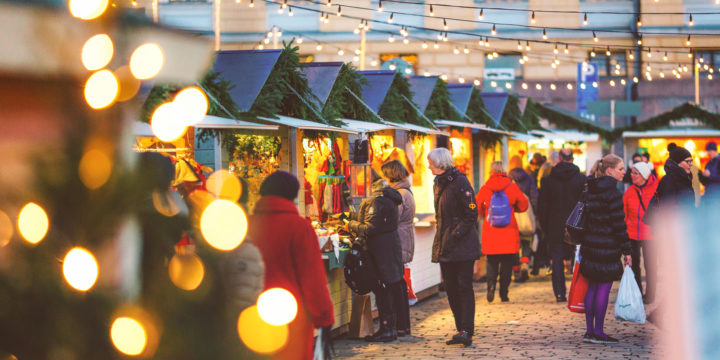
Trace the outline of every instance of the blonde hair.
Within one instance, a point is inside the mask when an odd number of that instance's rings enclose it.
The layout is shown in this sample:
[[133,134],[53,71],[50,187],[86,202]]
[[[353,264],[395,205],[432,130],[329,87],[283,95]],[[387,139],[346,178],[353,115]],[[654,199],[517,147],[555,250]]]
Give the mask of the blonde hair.
[[619,164],[623,162],[622,158],[614,154],[609,154],[598,160],[597,160],[591,169],[590,174],[596,178],[598,178],[606,175],[607,169],[614,168]]
[[499,161],[495,161],[491,163],[490,168],[490,173],[493,174],[501,174],[505,173],[503,162]]
[[447,148],[441,148],[432,149],[428,155],[428,158],[432,163],[435,167],[445,170],[451,169],[454,165],[454,161],[450,152]]

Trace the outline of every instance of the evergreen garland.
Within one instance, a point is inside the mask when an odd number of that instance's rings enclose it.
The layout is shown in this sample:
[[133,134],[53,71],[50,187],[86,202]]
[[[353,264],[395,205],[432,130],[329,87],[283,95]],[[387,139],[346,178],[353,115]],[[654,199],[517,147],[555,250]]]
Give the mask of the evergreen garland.
[[[485,107],[480,92],[477,88],[472,88],[471,96],[466,114],[473,122],[485,125],[491,128],[496,128],[493,119],[484,111]],[[474,134],[474,138],[480,142],[480,146],[487,149],[492,147],[501,142],[503,134],[480,130],[478,133]]]
[[[355,69],[351,63],[346,63],[341,68],[332,89],[324,106],[322,114],[327,119],[333,119],[344,118],[378,123],[381,121],[361,103],[353,94],[362,98],[362,86],[368,83],[367,79]],[[354,93],[351,94],[348,89]]]
[[438,78],[427,106],[424,115],[432,121],[437,120],[443,120],[464,121],[458,113],[454,109],[451,104],[450,96],[447,87],[447,83],[443,80]]
[[624,127],[615,129],[610,132],[609,142],[617,139],[621,137],[623,132],[628,131],[645,131],[658,129],[670,126],[671,122],[687,118],[692,119],[696,119],[708,127],[715,129],[720,129],[720,114],[711,113],[697,105],[687,102],[673,109],[638,123]]
[[519,100],[517,96],[513,95],[509,95],[504,109],[502,114],[500,122],[507,130],[522,133],[527,133],[529,130],[526,125],[522,121],[522,114],[519,107]]
[[532,99],[528,97],[526,106],[521,120],[523,124],[529,128],[527,129],[534,130],[546,130],[540,125],[540,121],[537,108],[536,109],[536,104]]
[[378,113],[384,120],[398,124],[409,123],[422,126],[427,126],[424,121],[419,120],[415,108],[404,99],[412,99],[412,94],[408,80],[398,73],[395,73],[393,80],[387,94],[380,107]]
[[610,131],[602,127],[582,120],[575,117],[547,107],[539,103],[534,103],[534,108],[539,116],[545,119],[557,129],[570,130],[575,130],[586,133],[596,133],[598,134],[609,143],[612,143],[614,138]]

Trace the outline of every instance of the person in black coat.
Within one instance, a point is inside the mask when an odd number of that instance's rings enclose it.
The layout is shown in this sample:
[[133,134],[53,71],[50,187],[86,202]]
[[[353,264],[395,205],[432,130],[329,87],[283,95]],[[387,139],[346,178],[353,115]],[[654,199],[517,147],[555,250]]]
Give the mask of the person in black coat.
[[[387,181],[383,179],[373,170],[372,175],[372,197],[364,199],[355,218],[348,223],[347,229],[358,237],[359,241],[365,246],[375,266],[379,280],[374,292],[380,320],[380,329],[372,335],[364,339],[370,342],[388,342],[397,339],[397,306],[393,294],[399,293],[403,280],[403,265],[401,259],[401,243],[397,232],[398,222],[398,207],[402,202],[402,196],[398,191],[389,187]],[[407,293],[404,301],[407,301]]]
[[675,206],[685,202],[694,201],[694,191],[692,185],[692,178],[691,169],[693,162],[691,153],[687,149],[678,146],[673,143],[669,143],[668,148],[670,155],[664,166],[666,174],[660,181],[656,192],[660,207],[671,206]]
[[620,261],[622,254],[627,265],[631,265],[631,244],[627,231],[624,212],[623,195],[618,189],[618,182],[622,181],[625,171],[623,160],[614,154],[609,154],[596,162],[591,172],[592,176],[588,181],[588,191],[585,200],[585,220],[583,237],[580,249],[580,273],[589,281],[588,289],[584,300],[587,330],[583,338],[583,342],[602,343],[618,343],[617,339],[611,337],[603,332],[604,323],[612,282],[621,279],[624,267]]
[[454,167],[452,156],[448,149],[438,148],[431,151],[428,155],[429,168],[436,177],[434,186],[437,227],[432,249],[432,262],[440,263],[441,272],[445,285],[449,304],[454,315],[457,332],[446,344],[450,345],[455,344],[471,345],[474,332],[475,302],[472,282],[474,261],[480,258],[480,249],[477,228],[478,211],[473,190],[466,176]]
[[559,156],[559,163],[553,167],[549,176],[542,179],[539,197],[537,214],[543,238],[542,242],[549,247],[552,258],[552,283],[556,301],[561,302],[567,301],[564,270],[564,260],[572,258],[573,247],[564,242],[565,225],[568,217],[579,200],[587,178],[582,174],[577,166],[573,164],[573,154],[571,149],[561,149]]
[[[537,210],[539,193],[537,187],[537,181],[530,176],[522,167],[522,159],[517,154],[510,159],[510,170],[507,175],[514,181],[529,200],[531,206],[532,214],[536,214]],[[533,235],[526,236],[521,233],[521,250],[520,267],[514,269],[514,277],[516,282],[523,282],[529,280],[528,268],[529,260],[532,255],[532,247]]]

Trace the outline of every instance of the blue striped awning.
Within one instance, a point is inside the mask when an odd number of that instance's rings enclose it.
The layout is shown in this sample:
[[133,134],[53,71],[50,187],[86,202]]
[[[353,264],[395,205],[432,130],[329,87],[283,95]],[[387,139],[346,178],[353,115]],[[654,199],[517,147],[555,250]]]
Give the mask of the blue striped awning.
[[418,107],[422,113],[424,113],[428,105],[438,79],[438,76],[413,76],[408,79],[410,85],[410,89],[413,94],[412,100]]
[[395,75],[395,71],[387,70],[374,70],[372,71],[358,71],[367,79],[368,83],[362,86],[362,96],[365,103],[377,114],[392,84]]
[[249,111],[270,74],[276,62],[280,55],[281,50],[234,50],[230,51],[221,51],[217,53],[215,66],[213,70],[220,73],[223,78],[235,86],[229,92],[232,98],[238,106],[239,110],[244,112]]

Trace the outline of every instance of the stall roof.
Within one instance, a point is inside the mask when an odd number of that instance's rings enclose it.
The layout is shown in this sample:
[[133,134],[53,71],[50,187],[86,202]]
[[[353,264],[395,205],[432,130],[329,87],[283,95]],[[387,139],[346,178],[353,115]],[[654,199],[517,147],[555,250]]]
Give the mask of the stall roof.
[[231,119],[210,115],[206,115],[198,124],[194,125],[195,128],[218,129],[238,129],[261,130],[278,130],[278,125],[271,125],[255,123],[244,121]]
[[308,85],[312,92],[319,101],[318,108],[322,109],[327,100],[336,80],[340,70],[343,66],[343,62],[315,62],[311,63],[304,63],[298,70],[306,75]]
[[545,139],[550,140],[577,141],[594,142],[601,140],[599,134],[595,133],[586,133],[578,131],[570,130],[560,130],[544,131],[534,130],[530,133],[541,136]]
[[434,122],[438,125],[441,125],[459,127],[466,127],[475,130],[485,131],[490,132],[503,134],[508,135],[514,135],[517,133],[512,132],[495,129],[491,128],[484,124],[470,123],[457,121],[447,120],[437,120]]
[[342,119],[340,120],[347,124],[344,128],[350,129],[362,133],[366,133],[387,130],[404,129],[402,125],[398,125],[388,122],[384,123],[377,123],[346,119]]
[[500,123],[509,95],[506,93],[481,93],[481,97],[483,101],[485,107],[488,113],[492,116],[494,121],[496,125]]
[[217,53],[214,71],[221,73],[221,76],[236,86],[228,92],[237,105],[240,111],[247,112],[252,106],[259,93],[264,85],[281,53],[281,50],[233,50],[229,51],[221,51]]
[[456,108],[461,111],[461,115],[466,115],[467,110],[472,93],[473,85],[471,84],[448,84],[447,86],[451,101]]
[[409,131],[413,131],[420,132],[425,134],[434,135],[440,135],[449,136],[450,134],[448,131],[438,130],[421,126],[410,123],[405,123],[403,124],[392,124],[402,129]]
[[413,76],[408,79],[411,91],[413,95],[412,101],[416,104],[421,112],[424,113],[428,105],[438,79],[438,76]]
[[309,130],[328,131],[348,133],[357,135],[358,131],[333,126],[311,121],[299,119],[287,116],[277,115],[277,118],[262,117],[258,117],[258,119],[276,124],[283,125],[299,129],[305,130]]
[[526,142],[533,140],[537,140],[540,139],[536,136],[535,136],[528,134],[519,133],[515,132],[511,132],[510,138]]
[[676,137],[680,138],[701,137],[720,137],[720,130],[715,129],[705,128],[681,127],[683,128],[669,128],[641,131],[626,131],[621,135],[625,138],[667,138]]
[[372,71],[358,71],[366,78],[369,83],[362,85],[362,96],[365,103],[377,114],[392,84],[395,75],[395,71],[387,70],[376,70]]

